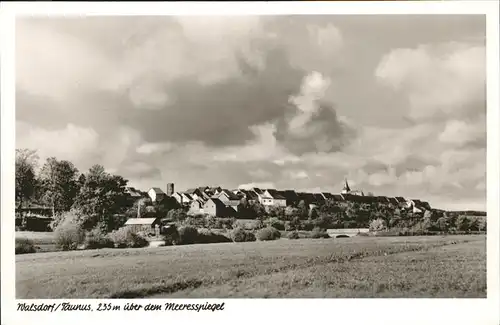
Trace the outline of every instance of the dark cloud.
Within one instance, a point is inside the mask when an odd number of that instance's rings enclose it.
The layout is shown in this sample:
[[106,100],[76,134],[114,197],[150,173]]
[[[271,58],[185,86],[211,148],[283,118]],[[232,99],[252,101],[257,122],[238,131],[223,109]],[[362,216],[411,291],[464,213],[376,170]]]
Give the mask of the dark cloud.
[[332,104],[322,101],[319,105],[318,109],[303,126],[300,130],[297,131],[290,129],[287,119],[280,119],[275,126],[277,126],[275,134],[277,141],[281,142],[289,151],[297,155],[300,155],[311,152],[334,152],[339,151],[353,139],[357,136],[355,129],[345,122],[340,120]]
[[142,131],[145,140],[150,142],[169,141],[177,142],[192,141],[200,141],[210,146],[222,146],[243,144],[255,136],[248,127],[268,122],[283,116],[290,96],[298,91],[304,72],[290,67],[284,52],[276,48],[266,53],[265,60],[265,68],[260,70],[242,58],[238,59],[242,74],[213,84],[205,85],[194,77],[183,77],[170,82],[165,86],[165,90],[172,102],[158,110],[137,109],[127,112],[127,122]]

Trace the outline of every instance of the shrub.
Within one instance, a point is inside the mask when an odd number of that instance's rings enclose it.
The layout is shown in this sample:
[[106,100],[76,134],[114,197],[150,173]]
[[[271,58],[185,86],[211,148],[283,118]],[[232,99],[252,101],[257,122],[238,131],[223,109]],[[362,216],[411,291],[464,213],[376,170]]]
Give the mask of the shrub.
[[197,242],[200,243],[214,243],[231,242],[231,239],[219,233],[215,233],[210,230],[206,229],[202,229],[198,231],[198,238]]
[[300,226],[300,230],[309,231],[313,230],[315,228],[313,223],[310,221],[303,221],[305,222],[301,222]]
[[179,240],[179,235],[177,227],[173,224],[172,224],[163,228],[163,233],[162,233],[164,241],[165,241],[165,245],[176,245]]
[[386,224],[385,220],[381,219],[382,218],[379,218],[372,220],[369,225],[370,232],[371,231],[381,231],[385,229],[386,229]]
[[258,231],[256,236],[258,240],[263,241],[275,240],[280,238],[281,236],[281,234],[279,230],[275,228],[271,227],[267,227]]
[[233,227],[233,223],[235,222],[235,218],[219,218],[212,216],[207,216],[206,219],[206,227],[210,229],[232,229]]
[[20,254],[35,253],[36,249],[32,240],[25,238],[16,238],[15,243],[15,254]]
[[293,232],[289,232],[287,236],[288,239],[299,239],[300,237],[298,232],[296,231],[291,231]]
[[310,235],[310,238],[316,239],[321,238],[330,238],[330,237],[326,231],[326,230],[317,227],[313,229]]
[[273,217],[266,220],[265,219],[265,224],[269,227],[276,228],[274,229],[281,230],[285,230],[285,223],[277,218],[275,217]]
[[67,218],[62,221],[55,229],[55,237],[56,245],[63,250],[73,250],[77,249],[80,244],[82,244],[85,238],[85,234],[79,223],[71,218]]
[[97,227],[86,233],[84,243],[85,248],[88,249],[111,248],[115,247],[114,246],[114,244],[112,240],[98,227]]
[[178,229],[179,239],[178,243],[177,244],[181,245],[192,244],[196,243],[198,239],[198,233],[197,228],[196,228],[192,226],[183,226]]
[[134,232],[133,230],[127,227],[123,227],[114,231],[109,234],[109,238],[111,238],[114,243],[114,247],[121,248],[135,248],[144,247],[148,246],[149,242],[143,237]]
[[255,235],[251,232],[245,230],[241,228],[235,228],[231,233],[231,239],[235,242],[247,242],[256,241]]

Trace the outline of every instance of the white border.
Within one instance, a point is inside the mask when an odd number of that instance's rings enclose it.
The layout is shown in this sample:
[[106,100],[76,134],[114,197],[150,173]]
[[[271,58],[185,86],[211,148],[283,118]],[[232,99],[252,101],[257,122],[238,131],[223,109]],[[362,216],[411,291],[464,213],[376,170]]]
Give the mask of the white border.
[[[22,3],[1,3],[0,35],[1,47],[1,189],[2,229],[8,229],[2,232],[2,270],[1,275],[2,325],[21,324],[55,324],[105,322],[122,324],[126,323],[163,322],[172,323],[177,321],[250,324],[256,322],[305,324],[317,319],[321,322],[344,322],[393,324],[488,324],[499,325],[499,217],[499,138],[499,60],[499,7],[497,1],[391,2],[357,2],[310,2],[268,3],[264,2],[216,3],[148,3],[144,2],[126,3],[83,3],[79,2],[61,3],[42,2]],[[487,162],[488,236],[487,241],[488,263],[488,299],[337,299],[333,300],[323,299],[308,300],[304,299],[269,300],[225,299],[226,311],[213,313],[173,312],[126,312],[84,313],[57,313],[15,313],[15,302],[14,231],[14,190],[15,107],[14,16],[32,14],[43,15],[187,15],[243,15],[252,14],[269,15],[304,14],[487,14],[487,75],[488,129]],[[124,300],[112,302],[123,304]],[[150,300],[140,300],[145,304]]]

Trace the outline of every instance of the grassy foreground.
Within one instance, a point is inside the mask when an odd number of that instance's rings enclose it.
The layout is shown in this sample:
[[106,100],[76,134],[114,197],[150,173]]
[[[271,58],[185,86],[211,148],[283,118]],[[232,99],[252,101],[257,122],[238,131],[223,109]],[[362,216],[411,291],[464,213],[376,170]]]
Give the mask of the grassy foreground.
[[281,240],[265,242],[211,244],[137,249],[110,249],[16,255],[16,295],[18,299],[33,298],[151,298],[173,297],[182,298],[228,298],[233,297],[262,298],[299,297],[338,298],[366,297],[486,297],[486,236],[447,236],[443,237],[392,237],[374,238],[360,237],[336,239],[325,239]]

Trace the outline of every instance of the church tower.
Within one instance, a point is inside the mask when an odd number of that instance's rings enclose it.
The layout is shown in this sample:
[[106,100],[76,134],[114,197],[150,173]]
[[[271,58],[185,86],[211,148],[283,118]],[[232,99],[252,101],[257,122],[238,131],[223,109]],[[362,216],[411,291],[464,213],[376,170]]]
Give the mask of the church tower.
[[348,194],[352,191],[351,190],[348,184],[347,179],[345,179],[345,183],[343,188],[341,192],[341,194]]

